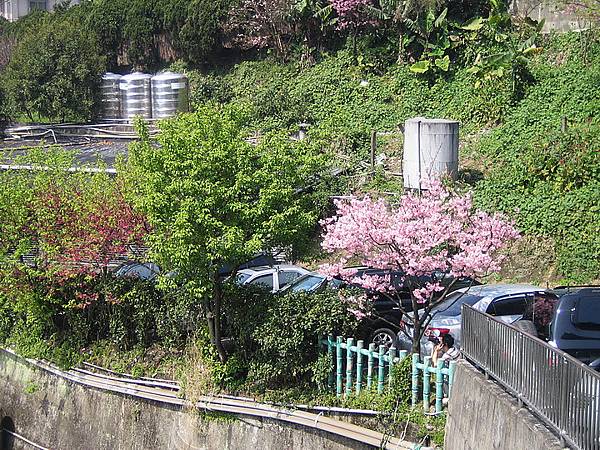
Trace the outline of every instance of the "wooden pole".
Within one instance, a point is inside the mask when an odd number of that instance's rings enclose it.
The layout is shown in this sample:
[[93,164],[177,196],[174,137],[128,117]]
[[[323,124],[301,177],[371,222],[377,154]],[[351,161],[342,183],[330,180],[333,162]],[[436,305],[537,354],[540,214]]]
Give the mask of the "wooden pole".
[[354,342],[354,338],[348,338],[346,346],[346,390],[345,392],[346,396],[349,396],[352,390],[352,367],[353,359],[352,352],[351,348],[352,348]]
[[372,344],[369,344],[368,365],[367,372],[367,390],[370,390],[372,386],[373,375],[374,361],[374,354],[376,347],[374,343],[370,343]]
[[380,345],[378,355],[378,378],[377,391],[380,395],[383,391],[384,387],[384,376],[385,362],[384,358],[385,350],[385,346]]
[[374,169],[375,165],[375,157],[377,149],[377,135],[375,130],[372,130],[371,135],[371,140],[370,157],[370,161],[372,169]]
[[342,346],[341,348],[342,341],[342,337],[338,335],[336,342],[336,395],[339,397],[342,393],[342,366],[343,362],[342,355]]

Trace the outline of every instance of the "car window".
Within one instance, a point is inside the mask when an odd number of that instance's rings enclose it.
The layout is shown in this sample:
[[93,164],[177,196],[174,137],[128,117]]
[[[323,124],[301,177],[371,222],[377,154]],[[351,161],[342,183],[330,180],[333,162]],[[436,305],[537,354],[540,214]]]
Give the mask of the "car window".
[[525,313],[527,305],[525,296],[515,296],[517,297],[503,298],[498,300],[492,301],[488,308],[487,312],[492,315],[499,316],[522,315]]
[[273,278],[272,274],[267,274],[269,275],[264,275],[260,276],[249,282],[249,284],[254,285],[256,285],[267,288],[270,290],[274,289],[273,288]]
[[586,329],[593,329],[595,330],[600,329],[600,297],[583,297],[578,300],[575,305],[575,308],[572,314],[572,323],[579,328]]
[[301,278],[292,286],[289,288],[294,292],[311,291],[320,285],[325,279],[324,277],[312,275],[308,275]]
[[461,313],[461,307],[463,303],[472,306],[484,297],[482,296],[458,292],[454,292],[447,297],[444,301],[435,307],[432,311],[432,313],[447,316],[459,316]]
[[250,277],[250,275],[245,273],[238,273],[236,276],[236,283],[240,285],[244,284]]
[[289,284],[301,276],[300,272],[295,271],[291,271],[287,270],[289,271],[280,271],[279,274],[279,287],[280,289],[285,286]]

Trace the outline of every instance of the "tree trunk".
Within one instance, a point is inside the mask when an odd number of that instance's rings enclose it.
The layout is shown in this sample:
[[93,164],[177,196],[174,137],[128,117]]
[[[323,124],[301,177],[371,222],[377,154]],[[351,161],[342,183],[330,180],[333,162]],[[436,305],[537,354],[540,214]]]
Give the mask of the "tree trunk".
[[421,347],[420,343],[421,337],[421,324],[420,317],[416,313],[414,317],[413,327],[412,348],[410,352],[419,354],[421,357]]
[[227,359],[227,354],[222,343],[221,327],[220,320],[222,296],[221,282],[217,279],[213,279],[213,306],[212,310],[209,310],[207,314],[207,319],[211,341],[215,346],[221,362],[225,362]]
[[401,30],[399,30],[398,47],[397,64],[403,64],[404,62],[404,57],[403,38],[403,34]]

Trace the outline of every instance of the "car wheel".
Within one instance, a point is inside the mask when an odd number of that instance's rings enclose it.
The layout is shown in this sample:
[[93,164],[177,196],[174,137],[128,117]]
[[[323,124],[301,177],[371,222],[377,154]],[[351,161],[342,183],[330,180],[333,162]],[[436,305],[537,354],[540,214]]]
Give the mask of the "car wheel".
[[514,325],[516,328],[525,333],[531,335],[535,337],[538,337],[537,329],[532,321],[524,320],[520,320],[516,322],[515,321]]
[[392,329],[388,328],[379,328],[371,333],[369,340],[369,342],[375,344],[377,349],[382,345],[387,349],[393,346],[397,347],[397,334]]

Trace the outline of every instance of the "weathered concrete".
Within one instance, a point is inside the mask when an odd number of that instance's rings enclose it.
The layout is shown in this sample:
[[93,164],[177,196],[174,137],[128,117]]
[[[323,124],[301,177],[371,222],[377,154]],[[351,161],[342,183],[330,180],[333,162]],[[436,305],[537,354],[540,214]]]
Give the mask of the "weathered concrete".
[[562,8],[558,6],[558,2],[550,0],[512,0],[508,3],[511,14],[521,17],[527,16],[537,21],[545,20],[542,32],[559,32],[578,31],[588,29],[591,25],[586,21],[581,19],[574,14],[567,12]]
[[[36,443],[54,450],[100,449],[232,449],[280,450],[285,449],[324,449],[331,450],[369,448],[350,440],[292,425],[283,426],[276,421],[245,418],[210,419],[195,412],[126,396],[80,386],[36,368],[19,358],[6,352],[0,352],[0,419],[10,417],[14,423],[15,431]],[[14,449],[23,448],[21,444],[15,441]]]
[[495,450],[516,449],[539,450],[559,450],[563,449],[558,439],[526,408],[518,406],[516,399],[482,374],[466,361],[458,361],[451,399],[449,404],[444,449],[449,450]]

